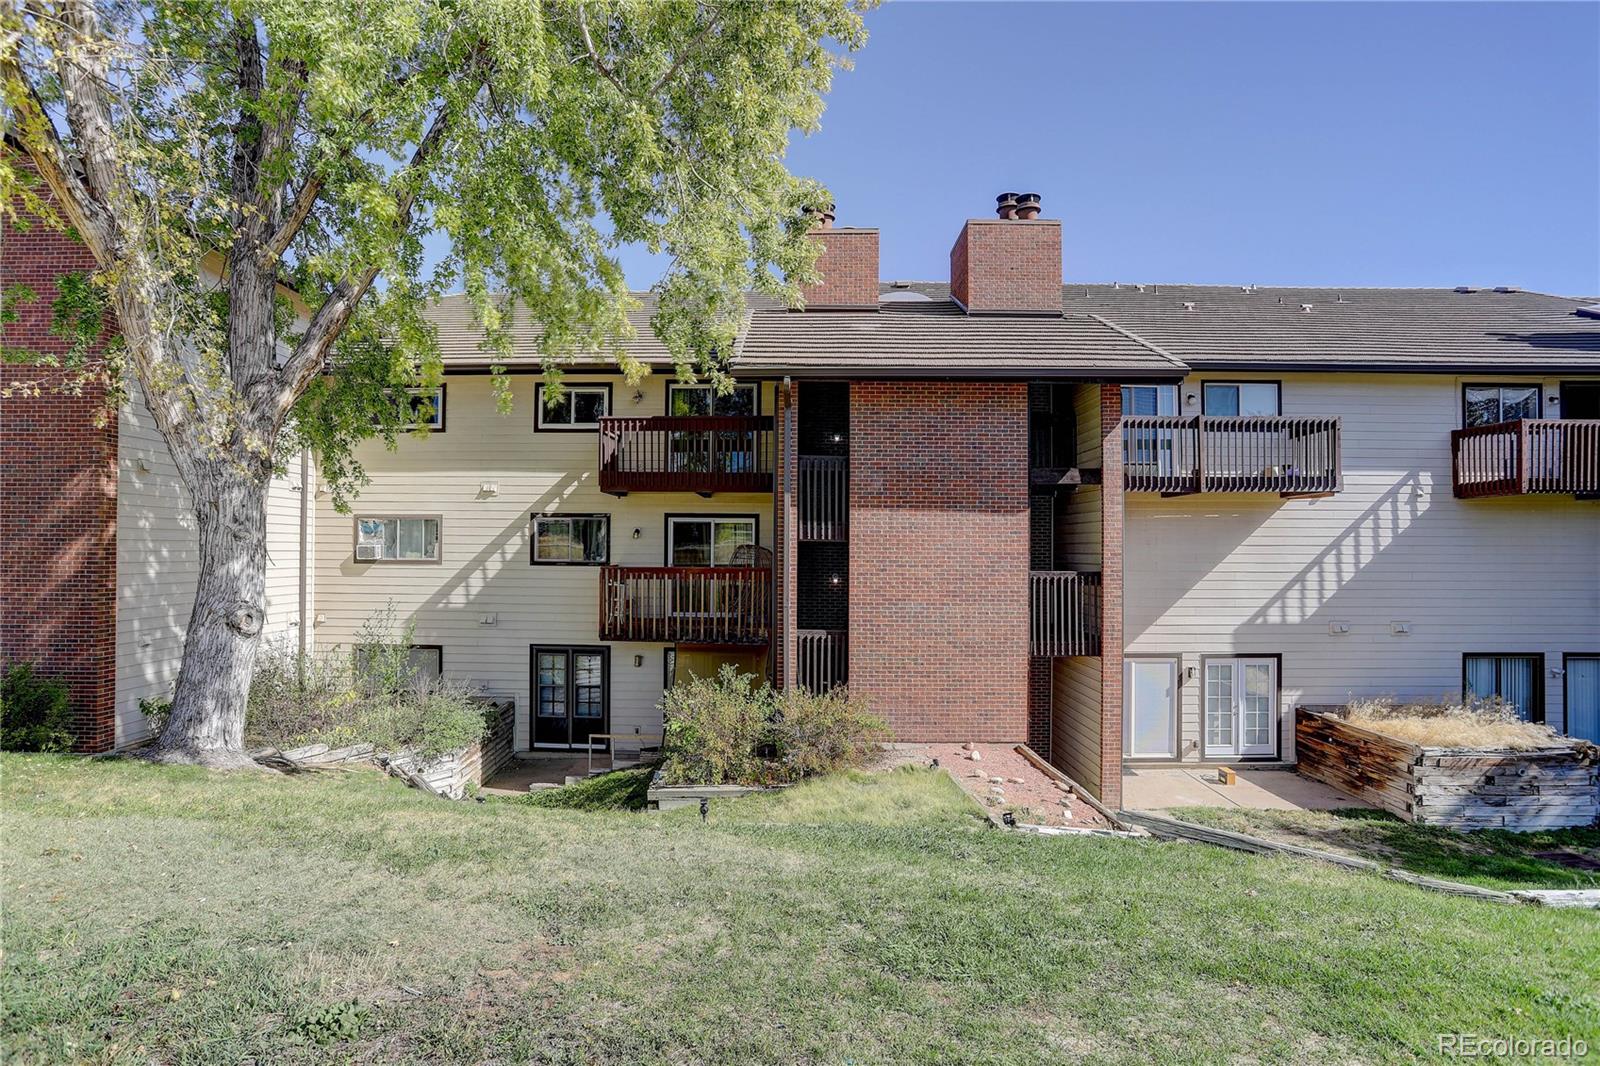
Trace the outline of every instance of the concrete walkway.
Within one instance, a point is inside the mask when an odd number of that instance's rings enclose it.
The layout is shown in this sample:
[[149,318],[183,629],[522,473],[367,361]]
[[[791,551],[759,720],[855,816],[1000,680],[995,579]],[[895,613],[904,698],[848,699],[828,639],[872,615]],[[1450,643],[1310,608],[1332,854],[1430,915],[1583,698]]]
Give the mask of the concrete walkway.
[[1153,769],[1125,769],[1123,777],[1123,807],[1130,810],[1157,810],[1189,806],[1230,807],[1253,809],[1318,810],[1359,807],[1363,804],[1327,786],[1304,777],[1289,769],[1236,769],[1237,782],[1229,786],[1218,782],[1216,769],[1186,768],[1157,768]]

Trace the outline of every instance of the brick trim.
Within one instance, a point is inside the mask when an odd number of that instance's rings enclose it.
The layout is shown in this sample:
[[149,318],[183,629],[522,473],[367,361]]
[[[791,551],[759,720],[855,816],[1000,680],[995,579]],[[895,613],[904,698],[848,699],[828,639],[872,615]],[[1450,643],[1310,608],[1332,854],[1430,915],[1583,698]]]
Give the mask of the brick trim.
[[1124,494],[1123,451],[1120,426],[1122,414],[1120,384],[1101,384],[1100,392],[1101,463],[1102,467],[1101,508],[1102,561],[1101,566],[1101,735],[1099,800],[1112,809],[1121,807],[1124,631],[1123,626],[1124,565]]

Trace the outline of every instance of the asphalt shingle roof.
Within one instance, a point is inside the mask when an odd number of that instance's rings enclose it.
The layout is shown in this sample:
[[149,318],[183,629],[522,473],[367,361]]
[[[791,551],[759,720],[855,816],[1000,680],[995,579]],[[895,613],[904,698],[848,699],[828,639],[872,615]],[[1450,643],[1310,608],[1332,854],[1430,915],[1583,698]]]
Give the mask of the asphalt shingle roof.
[[[1483,290],[1074,284],[1063,286],[1063,317],[968,316],[950,299],[947,284],[897,281],[882,285],[886,297],[877,310],[789,312],[770,299],[753,297],[733,368],[752,375],[934,376],[1154,377],[1179,375],[1186,369],[1362,370],[1447,372],[1600,373],[1600,320],[1574,313],[1587,301],[1526,292]],[[430,310],[448,365],[479,366],[490,363],[465,297],[452,295]],[[649,294],[639,294],[631,353],[650,365],[670,366],[669,355],[648,326],[656,306]],[[516,326],[516,354],[505,362],[508,367],[537,367],[538,326],[523,315]]]

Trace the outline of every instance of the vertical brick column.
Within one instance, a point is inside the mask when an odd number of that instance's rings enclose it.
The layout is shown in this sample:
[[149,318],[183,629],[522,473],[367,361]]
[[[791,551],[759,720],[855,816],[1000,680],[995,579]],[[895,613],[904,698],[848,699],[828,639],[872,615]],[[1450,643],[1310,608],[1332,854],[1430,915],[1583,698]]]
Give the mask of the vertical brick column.
[[798,383],[779,381],[777,385],[776,442],[774,529],[775,560],[779,570],[774,579],[773,680],[774,687],[789,688],[796,682],[797,575],[799,560],[797,515],[795,509],[795,499],[798,457]]
[[[99,376],[75,395],[58,387],[78,372],[16,365],[6,367],[8,379],[40,382],[39,395],[16,394],[0,400],[0,657],[9,662],[31,661],[42,674],[65,678],[69,686],[76,749],[105,752],[115,745],[115,677],[117,413],[107,411],[105,382]],[[0,237],[0,286],[26,285],[36,297],[16,304],[17,319],[3,327],[5,346],[60,355],[68,343],[50,332],[57,279],[68,272],[94,269],[93,257],[78,241],[35,222],[27,231],[6,226]]]
[[852,382],[850,389],[849,556],[850,688],[867,698],[901,740],[1019,742],[1028,738],[1029,624],[1028,601],[1029,527],[1026,386],[1022,383]]
[[1102,482],[1101,493],[1102,580],[1101,597],[1101,704],[1100,801],[1114,809],[1121,806],[1123,694],[1123,570],[1124,492],[1123,447],[1121,436],[1121,390],[1118,384],[1101,385],[1100,408]]
[[1033,657],[1029,659],[1028,682],[1028,707],[1027,744],[1036,752],[1048,759],[1050,753],[1052,718],[1052,659],[1045,657]]

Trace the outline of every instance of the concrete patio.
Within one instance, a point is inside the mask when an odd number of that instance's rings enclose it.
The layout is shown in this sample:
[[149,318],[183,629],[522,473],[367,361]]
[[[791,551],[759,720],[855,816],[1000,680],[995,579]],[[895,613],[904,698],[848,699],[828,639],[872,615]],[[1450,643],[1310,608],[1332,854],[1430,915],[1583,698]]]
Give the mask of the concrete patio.
[[1126,768],[1123,777],[1123,808],[1131,810],[1156,810],[1192,806],[1293,810],[1321,810],[1361,807],[1361,803],[1328,786],[1301,776],[1290,768],[1258,769],[1236,768],[1237,781],[1230,785],[1220,783],[1216,767]]

